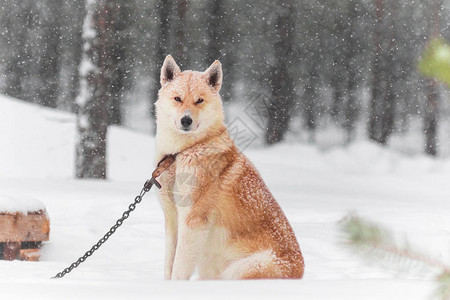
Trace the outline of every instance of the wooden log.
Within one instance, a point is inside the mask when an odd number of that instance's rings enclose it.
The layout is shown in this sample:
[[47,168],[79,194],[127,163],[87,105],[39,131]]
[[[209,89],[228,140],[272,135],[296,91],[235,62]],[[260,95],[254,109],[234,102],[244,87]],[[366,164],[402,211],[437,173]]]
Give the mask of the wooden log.
[[25,215],[21,213],[0,213],[0,242],[29,242],[48,241],[49,239],[50,223],[45,211],[30,212]]
[[39,249],[20,249],[19,256],[20,260],[27,261],[39,261],[40,255]]
[[3,248],[3,259],[5,260],[9,260],[11,261],[17,259],[19,256],[21,245],[21,243],[19,242],[6,242],[5,246]]

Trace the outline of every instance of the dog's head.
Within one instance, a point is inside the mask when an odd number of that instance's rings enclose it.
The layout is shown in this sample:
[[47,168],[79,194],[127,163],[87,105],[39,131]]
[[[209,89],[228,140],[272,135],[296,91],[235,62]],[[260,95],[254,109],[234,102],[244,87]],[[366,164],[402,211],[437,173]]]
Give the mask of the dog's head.
[[222,126],[224,121],[222,103],[219,93],[222,82],[222,69],[221,64],[217,59],[205,72],[187,71],[182,72],[171,55],[168,55],[163,64],[160,77],[161,87],[158,100],[156,103],[158,126],[175,130],[178,133],[187,135],[192,134],[198,135],[212,129],[212,127]]

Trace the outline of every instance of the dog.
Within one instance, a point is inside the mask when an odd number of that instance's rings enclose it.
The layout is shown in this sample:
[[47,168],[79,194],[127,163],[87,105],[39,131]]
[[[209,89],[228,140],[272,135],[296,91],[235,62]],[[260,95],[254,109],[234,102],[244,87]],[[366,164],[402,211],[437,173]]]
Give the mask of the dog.
[[205,72],[189,71],[181,71],[172,56],[168,55],[165,59],[161,71],[160,81],[161,86],[156,104],[156,144],[158,161],[171,154],[176,154],[175,162],[159,177],[162,188],[159,192],[159,197],[165,218],[166,245],[164,272],[165,279],[188,280],[197,269],[199,279],[301,279],[304,272],[304,260],[295,234],[286,217],[254,166],[237,148],[230,138],[225,124],[222,103],[219,93],[222,82],[222,65],[217,59]]

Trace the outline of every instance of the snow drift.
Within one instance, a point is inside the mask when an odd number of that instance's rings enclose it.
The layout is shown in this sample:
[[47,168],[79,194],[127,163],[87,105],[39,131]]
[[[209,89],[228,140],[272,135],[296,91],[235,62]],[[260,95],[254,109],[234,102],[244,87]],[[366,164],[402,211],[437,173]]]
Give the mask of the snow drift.
[[48,279],[77,258],[103,235],[133,200],[154,167],[153,137],[117,127],[110,128],[108,136],[108,181],[74,180],[75,119],[73,115],[43,108],[0,96],[0,194],[17,195],[39,199],[46,206],[51,222],[51,238],[42,250],[42,260],[38,263],[0,261],[1,297],[11,299],[120,299],[127,296],[139,299],[179,298],[194,299],[210,298],[213,293],[216,299],[240,298],[251,299],[426,299],[434,291],[433,278],[429,274],[407,275],[379,268],[356,257],[344,247],[337,224],[350,210],[395,230],[400,235],[406,234],[413,245],[445,261],[450,261],[450,217],[449,161],[443,160],[432,160],[422,156],[405,156],[363,141],[347,148],[335,148],[325,151],[299,144],[283,144],[267,149],[250,148],[244,151],[255,164],[294,228],[305,258],[306,270],[304,279],[300,281],[204,281],[179,282],[163,281],[164,231],[162,212],[153,192],[147,195],[137,209],[117,232],[103,247],[76,270],[61,281]]

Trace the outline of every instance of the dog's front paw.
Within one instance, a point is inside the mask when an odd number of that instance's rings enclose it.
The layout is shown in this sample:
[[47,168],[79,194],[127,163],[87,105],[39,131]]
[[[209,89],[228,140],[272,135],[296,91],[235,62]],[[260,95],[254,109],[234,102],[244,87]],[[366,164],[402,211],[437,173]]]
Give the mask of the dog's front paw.
[[166,272],[165,271],[164,278],[166,280],[171,280],[172,279],[172,275],[170,273]]
[[171,278],[173,280],[189,280],[191,275],[187,272],[182,270],[173,270]]

